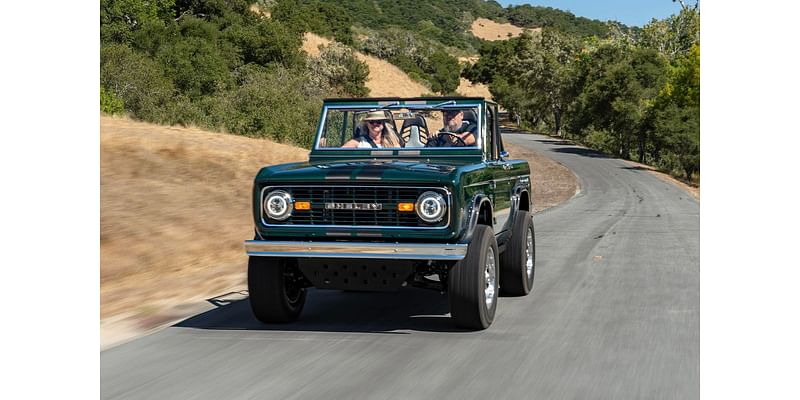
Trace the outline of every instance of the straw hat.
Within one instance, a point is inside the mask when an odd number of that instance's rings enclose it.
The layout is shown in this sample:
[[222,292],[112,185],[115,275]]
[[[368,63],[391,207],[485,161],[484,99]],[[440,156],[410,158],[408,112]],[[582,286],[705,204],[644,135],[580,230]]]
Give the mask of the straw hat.
[[366,118],[365,116],[364,121],[374,121],[378,120],[383,121],[389,120],[388,119],[384,111],[380,110],[374,110],[376,111],[371,111],[367,113]]

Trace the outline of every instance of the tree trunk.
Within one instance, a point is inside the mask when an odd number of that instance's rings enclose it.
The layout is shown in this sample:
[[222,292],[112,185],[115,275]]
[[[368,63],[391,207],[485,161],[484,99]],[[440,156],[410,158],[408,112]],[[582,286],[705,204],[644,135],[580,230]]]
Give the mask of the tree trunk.
[[560,110],[556,109],[555,111],[554,109],[555,127],[555,132],[557,136],[562,137],[561,124],[561,120],[562,116]]
[[639,152],[638,157],[638,162],[640,163],[644,163],[645,161],[646,136],[645,132],[640,132],[639,135],[638,148]]
[[622,157],[626,160],[630,160],[631,156],[630,158],[631,140],[630,135],[625,135],[624,144],[624,148]]
[[659,164],[660,160],[660,145],[656,144],[653,151],[653,156],[654,164],[657,165]]

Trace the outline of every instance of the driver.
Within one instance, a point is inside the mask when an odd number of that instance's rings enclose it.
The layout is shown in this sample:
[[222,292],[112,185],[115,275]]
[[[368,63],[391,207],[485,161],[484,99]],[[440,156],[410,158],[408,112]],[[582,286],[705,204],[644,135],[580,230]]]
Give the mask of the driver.
[[[444,126],[440,132],[446,131],[454,134],[463,140],[466,146],[471,146],[476,144],[477,125],[463,120],[464,114],[463,110],[443,110]],[[447,135],[441,135],[442,138],[451,142],[455,145],[459,145],[461,143],[454,143],[458,141],[453,138],[447,139]]]

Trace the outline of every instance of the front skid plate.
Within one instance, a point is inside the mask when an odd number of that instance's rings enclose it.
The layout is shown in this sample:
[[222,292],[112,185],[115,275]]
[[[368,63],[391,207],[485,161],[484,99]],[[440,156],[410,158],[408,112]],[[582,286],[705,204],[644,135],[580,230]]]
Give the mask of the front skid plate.
[[395,260],[325,259],[314,258],[316,259],[298,259],[298,265],[301,271],[314,286],[321,289],[359,290],[372,291],[387,291],[398,290],[402,285],[414,272],[412,262]]

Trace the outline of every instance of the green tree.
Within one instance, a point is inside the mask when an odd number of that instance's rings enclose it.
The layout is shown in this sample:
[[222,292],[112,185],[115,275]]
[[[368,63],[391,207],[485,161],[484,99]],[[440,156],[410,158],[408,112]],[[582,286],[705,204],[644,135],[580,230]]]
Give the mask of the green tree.
[[[510,6],[504,10],[503,15],[506,19],[516,26],[532,28],[548,28],[557,30],[575,37],[585,37],[592,36],[605,37],[609,35],[609,30],[606,24],[598,20],[592,20],[582,17],[577,17],[571,13],[548,7],[533,6],[528,4]],[[618,25],[626,32],[631,29],[621,24]]]
[[160,48],[156,55],[157,59],[161,62],[165,75],[169,77],[180,91],[193,99],[197,99],[202,96],[209,95],[226,88],[230,83],[230,75],[228,65],[229,60],[215,43],[199,37],[188,37],[180,39],[174,43]]
[[700,15],[698,7],[699,2],[692,7],[688,6],[681,1],[681,10],[679,13],[662,20],[654,19],[643,28],[640,36],[641,38],[639,44],[644,47],[652,48],[671,59],[687,53],[695,43],[699,43],[700,37]]
[[655,126],[660,134],[660,138],[667,152],[660,164],[670,170],[679,169],[687,180],[691,180],[694,173],[700,171],[700,107],[679,107],[675,104],[669,104],[657,111]]
[[354,45],[351,27],[354,23],[349,11],[335,2],[291,0],[279,0],[272,8],[272,19],[278,21],[299,32],[310,31],[323,36],[327,36],[347,45]]
[[588,127],[609,132],[611,140],[607,142],[615,154],[630,160],[633,139],[637,139],[639,160],[644,162],[646,154],[646,140],[652,129],[652,111],[656,96],[662,84],[665,71],[665,62],[654,50],[622,47],[613,44],[607,44],[602,46],[593,54],[585,71],[584,85],[576,108],[576,128],[581,131]]
[[[694,44],[685,56],[678,57],[669,69],[667,81],[659,93],[654,106],[655,110],[655,127],[659,135],[659,140],[655,155],[657,162],[664,168],[670,170],[680,169],[686,179],[692,179],[692,175],[700,169],[700,54],[700,44]],[[666,152],[666,156],[662,158],[662,151]]]
[[484,41],[479,50],[480,57],[478,61],[465,69],[462,73],[463,77],[473,82],[488,84],[492,83],[496,76],[506,74],[509,61],[513,59],[516,54],[520,53],[527,44],[533,38],[528,34],[523,34],[522,36],[508,40],[500,41]]
[[431,74],[431,89],[436,92],[443,94],[453,93],[459,87],[461,69],[458,60],[441,50],[438,50],[430,56],[429,60],[431,67],[430,76]]
[[146,24],[158,22],[162,24],[166,21],[170,21],[175,16],[175,0],[156,0],[152,1],[134,0],[100,0],[100,32],[101,42],[131,43],[135,32]]
[[506,76],[514,78],[508,82],[518,84],[526,93],[530,99],[529,107],[533,108],[530,113],[536,115],[547,115],[552,116],[554,133],[559,136],[563,136],[562,128],[564,116],[568,108],[577,95],[575,67],[580,49],[579,43],[570,37],[553,30],[544,29],[539,40],[524,41],[525,46],[511,60],[508,65]]
[[243,64],[254,63],[265,66],[271,63],[277,63],[287,68],[297,67],[305,63],[305,58],[300,49],[302,42],[301,35],[293,29],[288,28],[284,23],[262,19],[250,24],[232,25],[223,31],[223,38],[236,47]]

